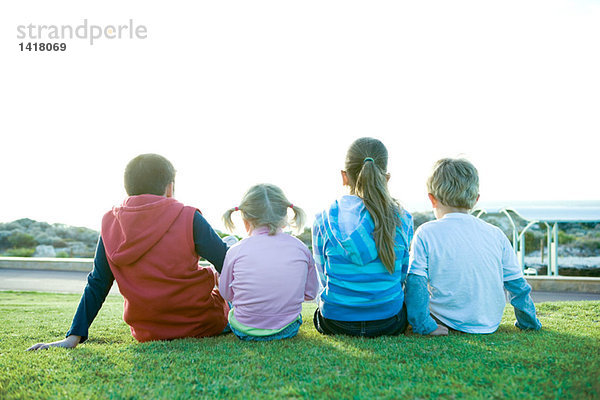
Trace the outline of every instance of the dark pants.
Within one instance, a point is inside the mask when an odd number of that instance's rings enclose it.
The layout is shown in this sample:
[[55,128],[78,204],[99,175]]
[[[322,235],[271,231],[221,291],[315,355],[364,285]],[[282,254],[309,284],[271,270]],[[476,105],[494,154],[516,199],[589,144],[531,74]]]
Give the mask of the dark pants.
[[397,315],[383,320],[363,321],[340,321],[324,318],[317,307],[313,319],[316,330],[321,333],[328,335],[343,334],[353,336],[367,337],[390,336],[396,336],[404,333],[408,325],[406,307],[403,305],[402,309]]

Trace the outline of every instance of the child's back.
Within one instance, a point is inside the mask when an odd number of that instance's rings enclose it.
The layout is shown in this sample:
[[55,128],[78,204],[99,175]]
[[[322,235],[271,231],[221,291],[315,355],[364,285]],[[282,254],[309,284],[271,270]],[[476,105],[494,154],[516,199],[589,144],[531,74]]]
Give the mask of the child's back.
[[102,238],[109,265],[125,301],[123,319],[130,325],[133,336],[140,341],[216,335],[222,332],[227,322],[228,307],[214,288],[216,279],[211,269],[198,267],[198,260],[193,239],[192,228],[196,208],[186,206],[172,198],[146,194],[128,197],[123,205],[115,208],[103,217]]
[[492,333],[498,328],[506,302],[503,282],[513,280],[523,276],[509,241],[500,229],[468,214],[462,213],[449,213],[440,219],[426,223],[418,229],[413,243],[410,273],[428,277],[431,295],[430,302],[431,313],[443,323],[454,329],[471,333]]
[[317,287],[316,275],[310,252],[302,242],[288,234],[280,232],[270,236],[268,228],[260,227],[252,231],[251,236],[232,247],[226,256],[224,269],[220,279],[220,290],[225,298],[232,299],[235,306],[235,319],[246,326],[262,329],[279,329],[294,321],[301,313],[303,300],[315,298]]
[[215,289],[216,277],[212,269],[199,267],[198,262],[200,255],[212,263],[217,271],[221,270],[227,247],[196,208],[185,206],[173,198],[175,173],[173,165],[164,157],[154,154],[142,154],[130,161],[125,169],[124,182],[128,196],[120,207],[115,207],[104,215],[93,267],[66,338],[56,342],[35,344],[30,350],[52,347],[74,347],[87,340],[90,327],[98,313],[115,279],[124,298],[124,309],[123,318],[129,325],[133,336],[139,341],[158,340],[219,335],[227,325],[228,305]]
[[388,272],[378,255],[378,250],[373,236],[374,226],[373,220],[360,197],[347,195],[334,202],[330,208],[317,215],[313,228],[313,250],[317,264],[322,271],[322,284],[326,289],[319,296],[319,311],[327,318],[340,321],[368,321],[385,319],[394,316],[402,309],[404,298],[402,285],[408,263],[408,249],[412,233],[412,216],[403,209],[400,218],[401,224],[396,228],[395,247],[397,266],[393,273]]
[[390,194],[387,185],[390,175],[387,171],[388,153],[384,144],[377,139],[366,137],[355,140],[346,152],[345,169],[341,171],[342,184],[349,189],[350,195],[344,196],[316,217],[312,232],[315,261],[323,289],[319,294],[319,308],[315,311],[313,322],[318,332],[325,334],[342,334],[367,337],[403,334],[407,326],[406,311],[404,305],[403,279],[408,268],[408,250],[413,231],[412,218]]
[[501,230],[469,214],[479,198],[479,177],[476,169],[469,161],[462,159],[441,159],[436,163],[427,183],[428,194],[437,220],[421,225],[415,234],[411,249],[410,264],[406,285],[406,302],[409,320],[415,333],[436,335],[448,329],[436,323],[430,313],[448,327],[467,333],[491,333],[498,329],[506,302],[504,288],[510,293],[509,297],[517,318],[517,326],[522,329],[539,329],[541,325],[536,317],[534,305],[529,295],[531,288],[525,280],[510,243]]
[[301,314],[303,301],[315,299],[318,284],[314,262],[311,253],[302,242],[288,234],[282,232],[282,228],[288,225],[287,213],[290,208],[294,212],[293,225],[299,230],[303,227],[304,211],[289,202],[280,188],[270,184],[260,184],[252,187],[245,194],[239,206],[228,210],[223,217],[226,226],[233,231],[234,225],[231,219],[231,214],[236,211],[240,211],[249,237],[232,247],[226,256],[219,284],[220,291],[224,298],[232,303],[233,307],[229,314],[229,323],[234,334],[242,340],[269,340],[290,338],[296,335],[302,322]]

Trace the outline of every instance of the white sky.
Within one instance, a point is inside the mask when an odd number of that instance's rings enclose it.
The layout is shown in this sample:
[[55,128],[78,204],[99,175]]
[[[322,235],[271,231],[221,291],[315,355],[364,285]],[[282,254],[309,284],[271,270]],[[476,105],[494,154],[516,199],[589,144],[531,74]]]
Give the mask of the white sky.
[[[600,1],[451,1],[405,2],[393,1],[274,1],[155,2],[135,1],[35,1],[3,2],[0,6],[0,141],[1,223],[24,217],[99,229],[101,215],[125,197],[121,176],[126,163],[137,154],[156,151],[170,159],[177,169],[176,198],[199,208],[216,228],[222,229],[220,214],[238,204],[244,191],[254,183],[269,182],[282,186],[291,201],[313,215],[342,193],[339,176],[347,146],[359,136],[377,136],[387,145],[390,155],[391,191],[411,212],[428,210],[424,182],[433,163],[440,157],[462,155],[474,162],[480,173],[482,202],[509,202],[513,200],[600,200],[597,136],[600,132]],[[31,53],[18,51],[17,25],[81,25],[84,18],[96,25],[141,24],[147,26],[147,40],[99,40],[91,47],[85,39],[68,40],[65,53]]]

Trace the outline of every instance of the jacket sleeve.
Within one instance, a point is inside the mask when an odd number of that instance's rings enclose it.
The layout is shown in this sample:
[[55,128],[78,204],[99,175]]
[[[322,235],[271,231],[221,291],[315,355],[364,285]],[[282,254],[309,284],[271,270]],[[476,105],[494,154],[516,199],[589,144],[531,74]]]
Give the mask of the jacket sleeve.
[[308,273],[306,283],[305,285],[304,298],[305,301],[313,300],[317,294],[319,285],[318,281],[316,268],[314,260],[312,256],[308,253],[307,255],[309,260],[308,265]]
[[408,320],[413,329],[413,332],[424,335],[428,334],[434,331],[438,326],[434,319],[431,317],[429,307],[429,296],[428,286],[429,274],[427,250],[419,231],[412,241],[412,247],[410,253],[410,262],[405,289],[405,301],[407,309]]
[[429,293],[427,287],[427,278],[419,275],[409,274],[406,281],[405,298],[409,323],[412,327],[414,332],[422,335],[426,335],[434,331],[438,326],[434,319],[431,317],[429,309]]
[[312,229],[312,243],[313,255],[316,269],[322,280],[324,268],[325,263],[324,246],[325,239],[321,231],[317,220],[315,222]]
[[221,295],[226,301],[231,302],[233,301],[234,294],[231,285],[233,281],[233,267],[235,263],[235,248],[227,252],[224,261],[223,266],[219,280],[219,291]]
[[107,260],[102,238],[100,237],[98,243],[94,260],[93,270],[88,274],[87,283],[77,309],[70,328],[65,337],[72,335],[76,335],[81,336],[81,343],[87,340],[89,328],[102,306],[115,280]]
[[194,215],[193,226],[194,243],[196,252],[199,256],[204,258],[212,264],[219,273],[222,271],[225,255],[228,249],[227,244],[225,244],[202,215],[197,210]]
[[508,291],[510,304],[513,305],[515,314],[517,320],[515,326],[523,330],[539,330],[542,326],[541,322],[537,319],[535,306],[530,295],[531,287],[523,277],[517,279],[504,282],[504,288]]

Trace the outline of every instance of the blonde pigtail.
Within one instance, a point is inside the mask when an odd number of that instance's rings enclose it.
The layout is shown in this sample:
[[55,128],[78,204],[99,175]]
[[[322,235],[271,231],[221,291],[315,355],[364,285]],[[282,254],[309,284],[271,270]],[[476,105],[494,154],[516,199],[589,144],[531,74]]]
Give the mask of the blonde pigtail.
[[292,221],[290,225],[293,228],[299,233],[301,233],[306,221],[306,215],[303,209],[299,207],[292,204],[290,204],[290,208],[293,210],[294,214]]
[[231,217],[232,213],[238,210],[239,210],[238,206],[233,208],[229,209],[223,214],[222,219],[226,228],[230,231],[233,232],[235,228],[235,226],[233,222]]

